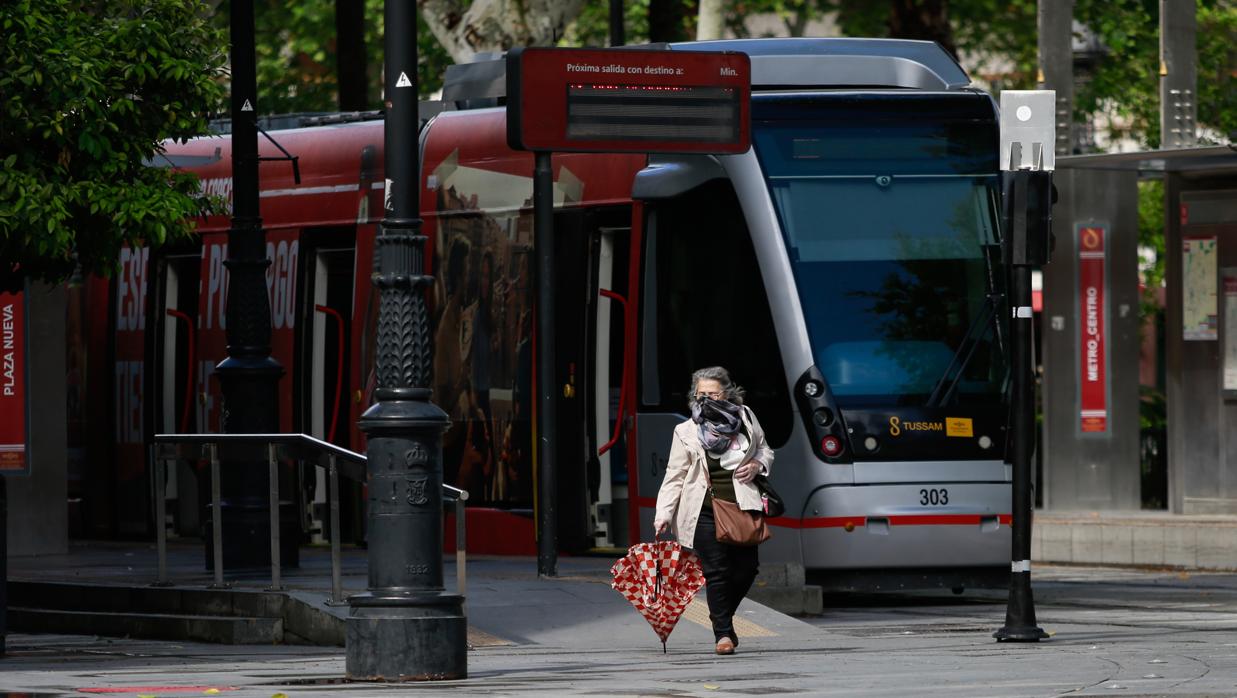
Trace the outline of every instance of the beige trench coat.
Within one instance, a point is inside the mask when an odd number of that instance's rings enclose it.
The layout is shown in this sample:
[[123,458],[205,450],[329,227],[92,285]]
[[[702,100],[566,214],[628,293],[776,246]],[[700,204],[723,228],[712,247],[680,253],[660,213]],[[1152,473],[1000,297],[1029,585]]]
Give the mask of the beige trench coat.
[[[689,419],[675,427],[665,474],[657,499],[654,522],[654,532],[661,522],[673,522],[677,540],[686,547],[692,547],[698,519],[708,488],[708,467],[703,447],[699,439],[698,426]],[[754,414],[749,408],[743,406],[742,415],[751,440],[743,462],[754,459],[763,465],[762,473],[769,475],[774,455]],[[735,478],[733,482],[738,505],[745,510],[762,510],[761,493],[753,483],[742,484]]]

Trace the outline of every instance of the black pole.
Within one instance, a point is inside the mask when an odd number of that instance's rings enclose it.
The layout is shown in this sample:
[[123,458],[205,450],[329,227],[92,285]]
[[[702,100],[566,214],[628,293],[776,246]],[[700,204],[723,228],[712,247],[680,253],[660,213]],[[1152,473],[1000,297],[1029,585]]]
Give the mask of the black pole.
[[610,45],[612,47],[625,45],[625,29],[624,4],[623,0],[610,0],[609,7],[609,19]]
[[993,634],[998,641],[1035,642],[1048,636],[1037,626],[1031,584],[1031,538],[1032,526],[1031,459],[1034,442],[1034,416],[1031,275],[1033,265],[1038,261],[1033,240],[1047,239],[1034,234],[1030,191],[1033,177],[1050,182],[1050,173],[1022,170],[1004,173],[1003,201],[1007,232],[1005,240],[1010,282],[1012,386],[1011,397],[1011,449],[1013,470],[1011,575],[1005,625]]
[[555,333],[553,207],[553,182],[551,153],[538,151],[535,155],[534,186],[534,205],[535,247],[537,251],[537,344],[538,422],[537,431],[538,501],[538,575],[546,577],[557,576],[556,490],[555,455],[553,433],[556,423],[555,389],[556,385],[554,341]]
[[443,591],[442,435],[449,423],[448,415],[430,401],[432,338],[424,293],[433,278],[425,274],[424,245],[417,197],[419,192],[416,9],[414,0],[385,0],[385,161],[387,186],[384,218],[376,242],[374,284],[380,295],[376,360],[376,403],[363,414],[358,425],[367,435],[369,480],[368,525],[368,592],[349,597],[350,613],[346,626],[346,675],[351,680],[413,681],[467,678],[467,629],[462,596]]
[[[215,368],[223,394],[222,429],[224,433],[273,433],[278,431],[278,384],[284,368],[271,357],[271,314],[265,274],[270,263],[266,255],[266,240],[259,209],[257,109],[253,0],[235,0],[231,5],[231,34],[233,213],[228,239],[228,290],[226,308],[227,358]],[[270,532],[268,466],[264,461],[224,461],[221,476],[224,568],[265,566],[270,562]],[[281,553],[281,563],[286,566],[297,565],[295,538]],[[214,549],[209,539],[205,542],[209,568]]]

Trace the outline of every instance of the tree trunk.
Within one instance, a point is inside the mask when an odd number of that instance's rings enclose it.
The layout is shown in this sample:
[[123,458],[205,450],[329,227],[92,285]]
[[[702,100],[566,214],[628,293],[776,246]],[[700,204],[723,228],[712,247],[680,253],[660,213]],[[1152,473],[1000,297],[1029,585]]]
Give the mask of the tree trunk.
[[948,15],[947,0],[892,0],[889,21],[890,38],[913,39],[935,41],[951,54],[956,56],[957,52]]
[[724,27],[724,21],[723,0],[700,0],[697,21],[696,41],[721,39]]
[[578,15],[585,0],[477,0],[465,9],[461,0],[420,0],[422,16],[427,26],[456,63],[470,62],[479,53],[504,51],[515,46],[552,46],[562,37],[566,25]]
[[368,93],[368,63],[365,43],[364,0],[335,0],[336,58],[336,74],[338,82],[338,106],[341,111],[362,111],[369,108]]

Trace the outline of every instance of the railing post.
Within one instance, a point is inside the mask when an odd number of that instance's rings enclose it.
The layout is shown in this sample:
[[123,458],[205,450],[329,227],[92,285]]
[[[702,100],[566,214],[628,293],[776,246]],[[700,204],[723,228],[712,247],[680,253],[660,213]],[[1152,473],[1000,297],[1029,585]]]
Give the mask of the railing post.
[[466,537],[465,502],[462,497],[456,497],[455,502],[456,532],[457,595],[465,596],[466,582]]
[[332,583],[331,604],[340,604],[343,600],[342,595],[340,539],[340,510],[338,492],[339,485],[337,463],[337,456],[333,454],[329,456],[328,481],[331,536],[330,540],[331,552]]
[[212,443],[208,445],[210,457],[211,479],[212,513],[214,583],[211,588],[225,588],[223,577],[223,554],[220,485],[220,472],[217,443]]
[[268,460],[271,534],[270,538],[271,558],[271,575],[272,583],[269,591],[281,591],[280,532],[279,477],[277,457],[277,447],[275,443],[268,443]]
[[166,503],[165,497],[166,485],[165,462],[155,456],[156,446],[152,444],[149,448],[149,461],[154,469],[155,479],[155,498],[158,569],[157,579],[153,586],[170,586],[167,570]]

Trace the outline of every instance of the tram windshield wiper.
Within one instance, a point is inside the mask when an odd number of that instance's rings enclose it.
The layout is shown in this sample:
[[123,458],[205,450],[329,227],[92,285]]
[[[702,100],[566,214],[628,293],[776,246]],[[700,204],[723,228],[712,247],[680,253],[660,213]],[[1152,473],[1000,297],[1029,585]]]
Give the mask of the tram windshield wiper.
[[936,383],[926,403],[926,407],[938,407],[949,403],[952,399],[968,365],[985,338],[995,326],[996,309],[1001,306],[1002,295],[994,293],[989,293],[966,332],[946,369]]

